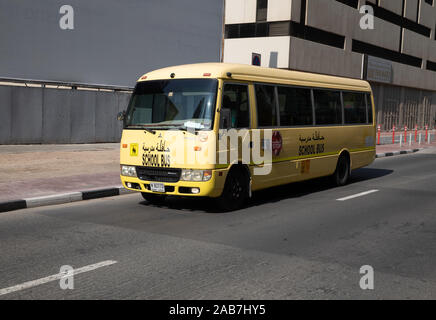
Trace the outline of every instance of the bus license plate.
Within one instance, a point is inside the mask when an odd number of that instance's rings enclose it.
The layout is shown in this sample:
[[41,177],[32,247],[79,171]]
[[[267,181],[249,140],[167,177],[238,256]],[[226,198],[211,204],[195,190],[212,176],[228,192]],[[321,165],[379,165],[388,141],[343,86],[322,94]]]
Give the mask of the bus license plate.
[[156,192],[165,193],[165,188],[164,184],[160,183],[150,183],[150,187],[151,191]]

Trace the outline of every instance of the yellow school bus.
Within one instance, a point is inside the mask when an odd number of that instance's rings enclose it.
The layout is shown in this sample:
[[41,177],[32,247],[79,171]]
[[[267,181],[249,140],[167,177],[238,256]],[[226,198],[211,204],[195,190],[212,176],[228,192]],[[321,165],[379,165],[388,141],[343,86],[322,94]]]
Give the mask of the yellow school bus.
[[[340,186],[348,182],[352,170],[368,165],[375,160],[375,137],[376,133],[374,105],[371,88],[367,81],[301,72],[234,64],[214,63],[204,63],[170,67],[147,73],[138,80],[127,109],[117,117],[124,122],[120,149],[121,181],[125,188],[140,192],[145,199],[151,202],[163,202],[166,196],[197,197],[212,197],[223,210],[234,210],[241,207],[253,191],[324,176],[331,176],[333,182]],[[229,143],[229,132],[237,133],[237,139]],[[244,157],[248,149],[249,161]]]

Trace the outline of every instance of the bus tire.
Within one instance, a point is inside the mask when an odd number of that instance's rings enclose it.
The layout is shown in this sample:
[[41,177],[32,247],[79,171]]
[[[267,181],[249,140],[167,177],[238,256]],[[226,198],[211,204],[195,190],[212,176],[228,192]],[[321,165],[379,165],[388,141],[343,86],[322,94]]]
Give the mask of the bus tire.
[[334,182],[336,186],[343,186],[347,184],[349,180],[351,171],[350,168],[350,160],[347,154],[341,154],[338,160],[337,165],[335,172],[332,177]]
[[141,192],[142,197],[149,203],[154,204],[160,204],[164,203],[165,199],[165,195],[155,194]]
[[249,194],[249,178],[243,170],[239,168],[235,168],[230,171],[226,179],[225,185],[222,193],[220,197],[216,199],[217,205],[221,210],[225,212],[232,211],[239,209],[243,206],[248,198]]

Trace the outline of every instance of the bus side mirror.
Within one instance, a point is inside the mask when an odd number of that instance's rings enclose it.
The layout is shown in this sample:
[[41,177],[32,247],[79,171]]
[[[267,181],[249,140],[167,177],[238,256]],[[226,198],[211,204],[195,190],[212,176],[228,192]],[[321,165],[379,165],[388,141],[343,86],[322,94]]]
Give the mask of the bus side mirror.
[[220,129],[227,129],[231,127],[231,110],[227,108],[222,108],[220,112]]
[[122,111],[118,113],[117,116],[117,120],[120,121],[124,121],[126,116],[126,111]]

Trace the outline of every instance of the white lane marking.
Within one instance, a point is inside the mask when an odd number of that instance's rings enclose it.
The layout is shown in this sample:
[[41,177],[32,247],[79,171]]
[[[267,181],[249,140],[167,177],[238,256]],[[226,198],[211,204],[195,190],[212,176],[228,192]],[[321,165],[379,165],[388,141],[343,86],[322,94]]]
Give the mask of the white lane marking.
[[374,190],[370,190],[365,192],[360,193],[346,197],[337,199],[337,201],[344,201],[352,199],[363,196],[374,193],[380,191],[375,189]]
[[[66,276],[63,272],[58,274],[52,275],[47,277],[31,281],[26,282],[18,285],[2,289],[0,289],[0,296],[30,288],[51,282],[59,280]],[[117,261],[112,260],[108,260],[102,262],[82,267],[74,270],[74,276],[82,273],[91,271],[107,266],[117,263]]]

